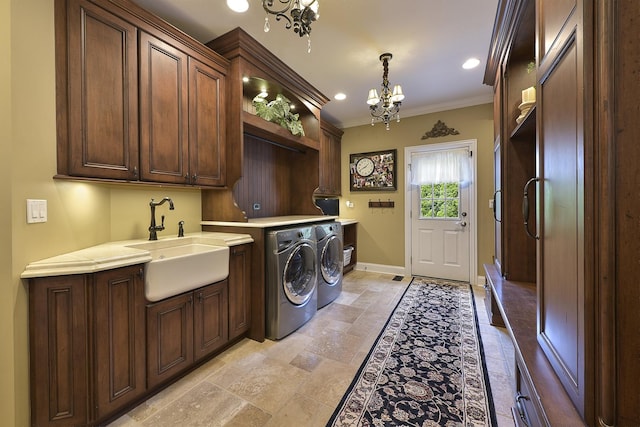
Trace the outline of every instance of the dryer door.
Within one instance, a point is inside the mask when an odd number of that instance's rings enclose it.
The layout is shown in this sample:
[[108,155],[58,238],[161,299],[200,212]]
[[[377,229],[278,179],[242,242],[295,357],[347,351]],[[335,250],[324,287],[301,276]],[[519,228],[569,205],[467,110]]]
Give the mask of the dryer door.
[[322,276],[325,282],[330,285],[334,285],[338,282],[342,275],[343,269],[343,263],[344,257],[342,244],[340,240],[337,236],[331,236],[322,250],[320,267]]
[[290,302],[296,305],[304,305],[312,296],[316,286],[316,267],[315,252],[312,246],[307,243],[302,243],[294,248],[288,258],[283,273],[283,285],[285,294]]

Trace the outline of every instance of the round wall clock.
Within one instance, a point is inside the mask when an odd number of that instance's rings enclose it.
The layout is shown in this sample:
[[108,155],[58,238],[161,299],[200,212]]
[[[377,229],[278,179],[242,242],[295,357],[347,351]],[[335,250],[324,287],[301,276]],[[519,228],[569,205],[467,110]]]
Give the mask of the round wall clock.
[[360,176],[365,177],[369,176],[373,173],[374,169],[374,163],[372,159],[368,157],[365,157],[358,160],[356,164],[356,171]]

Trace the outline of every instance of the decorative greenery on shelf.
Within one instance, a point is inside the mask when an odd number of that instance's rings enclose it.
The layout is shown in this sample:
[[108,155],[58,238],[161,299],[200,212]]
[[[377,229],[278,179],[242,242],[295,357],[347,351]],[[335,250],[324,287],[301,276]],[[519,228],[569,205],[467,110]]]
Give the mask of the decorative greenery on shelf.
[[533,71],[534,71],[536,66],[534,61],[532,61],[527,64],[527,74],[529,74]]
[[253,105],[256,109],[256,114],[260,117],[266,120],[277,124],[290,131],[293,135],[300,136],[304,136],[304,130],[302,124],[299,119],[299,114],[291,112],[291,103],[286,97],[279,93],[274,100],[268,102],[264,97],[259,95],[254,98],[252,102]]

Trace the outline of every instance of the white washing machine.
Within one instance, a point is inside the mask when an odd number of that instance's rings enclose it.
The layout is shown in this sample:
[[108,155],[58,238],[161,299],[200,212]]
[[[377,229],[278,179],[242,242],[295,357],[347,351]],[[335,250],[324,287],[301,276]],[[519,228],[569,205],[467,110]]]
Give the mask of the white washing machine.
[[311,225],[288,229],[274,230],[267,233],[266,250],[266,269],[267,273],[266,288],[266,336],[270,339],[280,339],[288,335],[306,323],[317,311],[317,265],[315,228]]
[[315,228],[316,232],[318,269],[318,308],[322,308],[337,298],[340,294],[342,290],[343,266],[344,257],[343,248],[343,237],[341,224],[334,221],[332,222],[322,223],[316,224]]

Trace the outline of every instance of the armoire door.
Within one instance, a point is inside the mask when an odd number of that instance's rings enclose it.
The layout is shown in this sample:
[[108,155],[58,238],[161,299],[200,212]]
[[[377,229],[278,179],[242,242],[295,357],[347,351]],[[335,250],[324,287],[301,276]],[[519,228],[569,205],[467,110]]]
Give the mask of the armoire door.
[[583,130],[584,122],[582,110],[583,91],[578,66],[578,47],[575,38],[571,38],[556,59],[546,76],[541,82],[541,112],[539,142],[540,163],[539,168],[539,214],[541,218],[539,226],[539,270],[538,274],[539,296],[539,341],[554,369],[579,412],[585,417],[585,322],[584,239],[584,139]]

